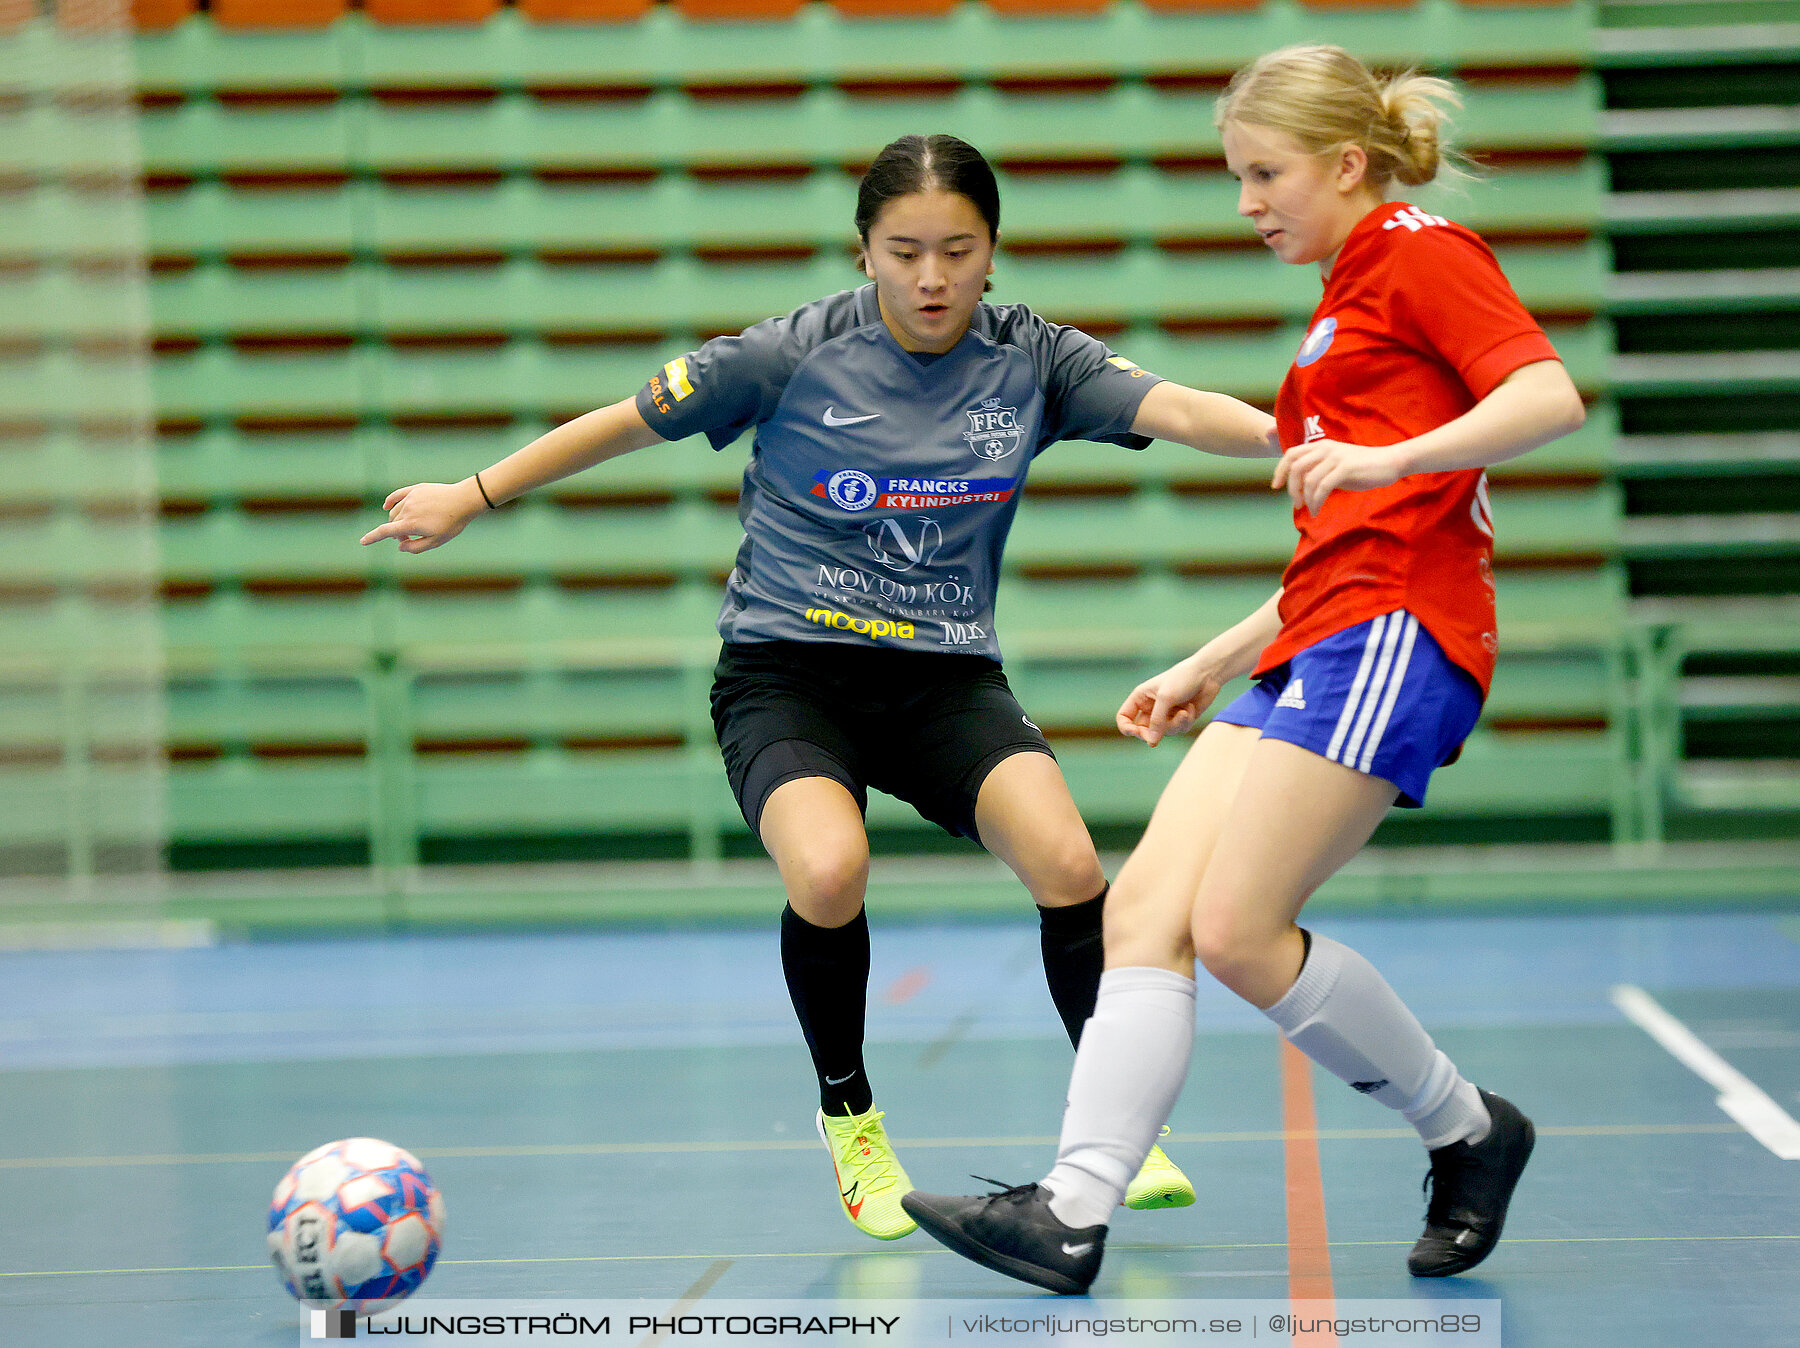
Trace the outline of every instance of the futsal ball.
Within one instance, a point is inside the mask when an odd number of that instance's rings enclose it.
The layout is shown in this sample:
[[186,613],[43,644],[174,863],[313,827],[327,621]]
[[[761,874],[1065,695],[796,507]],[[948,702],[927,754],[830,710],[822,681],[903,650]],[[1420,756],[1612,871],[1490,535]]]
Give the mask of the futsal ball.
[[419,1161],[405,1150],[374,1138],[350,1138],[322,1145],[299,1159],[276,1186],[269,1214],[267,1242],[272,1262],[286,1289],[308,1307],[374,1314],[399,1302],[421,1286],[440,1252],[444,1227],[444,1202]]

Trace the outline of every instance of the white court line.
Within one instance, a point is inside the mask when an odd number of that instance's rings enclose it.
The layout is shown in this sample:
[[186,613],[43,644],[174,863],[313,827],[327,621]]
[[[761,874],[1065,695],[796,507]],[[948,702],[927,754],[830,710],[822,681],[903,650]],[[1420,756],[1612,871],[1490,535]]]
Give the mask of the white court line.
[[1622,1012],[1692,1071],[1720,1091],[1717,1106],[1776,1156],[1788,1160],[1800,1160],[1800,1125],[1757,1085],[1733,1067],[1639,987],[1619,984],[1611,990],[1611,1000]]

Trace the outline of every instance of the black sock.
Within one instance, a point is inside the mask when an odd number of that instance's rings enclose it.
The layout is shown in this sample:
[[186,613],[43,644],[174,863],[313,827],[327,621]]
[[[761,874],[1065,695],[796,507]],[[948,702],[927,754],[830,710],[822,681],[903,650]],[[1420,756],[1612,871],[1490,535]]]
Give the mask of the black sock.
[[841,928],[822,928],[805,921],[788,905],[781,917],[781,958],[790,997],[811,1054],[820,1085],[821,1108],[830,1115],[862,1114],[872,1107],[872,1091],[865,1072],[862,1053],[870,952],[868,924],[864,910]]
[[1105,886],[1093,899],[1065,907],[1038,906],[1043,963],[1051,995],[1072,1044],[1078,1045],[1083,1025],[1093,1012],[1104,967],[1103,905],[1110,886]]

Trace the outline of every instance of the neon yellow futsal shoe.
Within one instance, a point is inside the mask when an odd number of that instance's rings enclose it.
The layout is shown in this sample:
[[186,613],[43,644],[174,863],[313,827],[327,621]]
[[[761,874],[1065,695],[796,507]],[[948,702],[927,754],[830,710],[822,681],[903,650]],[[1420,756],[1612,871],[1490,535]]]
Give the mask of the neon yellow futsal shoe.
[[916,1222],[901,1209],[900,1200],[912,1187],[880,1124],[884,1113],[871,1107],[864,1115],[826,1116],[821,1110],[817,1117],[819,1135],[832,1155],[841,1205],[848,1219],[862,1232],[881,1240],[895,1240],[916,1231]]
[[[1142,1210],[1188,1206],[1195,1202],[1196,1196],[1192,1183],[1181,1170],[1168,1158],[1159,1145],[1153,1145],[1140,1170],[1128,1187],[1124,1202],[1128,1208]],[[1165,1124],[1158,1137],[1167,1137],[1171,1129]]]

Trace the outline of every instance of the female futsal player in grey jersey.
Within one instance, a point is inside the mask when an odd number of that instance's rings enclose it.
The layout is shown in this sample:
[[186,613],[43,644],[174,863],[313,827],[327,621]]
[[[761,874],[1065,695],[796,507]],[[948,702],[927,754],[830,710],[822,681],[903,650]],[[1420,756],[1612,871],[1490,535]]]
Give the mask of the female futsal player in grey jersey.
[[[992,169],[974,148],[950,136],[907,136],[885,147],[861,182],[856,217],[863,270],[873,283],[824,298],[670,361],[635,396],[577,418],[460,483],[407,486],[386,499],[390,518],[362,541],[394,538],[407,553],[438,547],[497,504],[622,453],[703,432],[718,449],[755,430],[739,504],[745,532],[717,625],[724,641],[711,701],[725,766],[745,817],[776,863],[789,899],[780,924],[783,969],[820,1083],[819,1132],[832,1157],[841,1208],[868,1235],[892,1240],[916,1229],[898,1202],[911,1186],[883,1131],[861,1055],[870,945],[863,907],[870,854],[862,816],[870,786],[900,797],[949,832],[977,839],[1016,873],[1038,904],[1046,979],[1072,1042],[1077,1040],[1098,994],[1105,881],[1092,843],[1046,741],[1012,696],[1000,666],[992,616],[1002,548],[1031,459],[1055,440],[1082,438],[1141,448],[1158,437],[1233,456],[1275,456],[1272,417],[1231,398],[1162,381],[1077,330],[1048,323],[1022,306],[984,302],[997,239],[1000,199]],[[1133,1207],[1177,1206],[1194,1200],[1187,1178],[1157,1149],[1125,1197]]]

